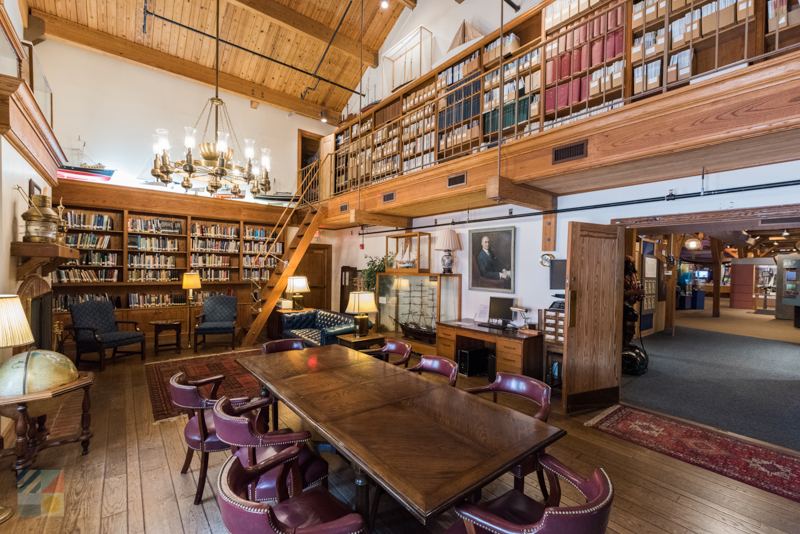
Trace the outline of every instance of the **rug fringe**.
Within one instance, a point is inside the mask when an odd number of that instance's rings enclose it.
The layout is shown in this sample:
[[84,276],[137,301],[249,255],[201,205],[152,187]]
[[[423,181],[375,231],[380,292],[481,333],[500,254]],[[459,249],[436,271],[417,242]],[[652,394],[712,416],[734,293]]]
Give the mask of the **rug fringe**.
[[616,411],[622,408],[622,405],[618,404],[605,410],[590,420],[585,423],[584,422],[584,426],[592,427],[598,423],[602,420]]

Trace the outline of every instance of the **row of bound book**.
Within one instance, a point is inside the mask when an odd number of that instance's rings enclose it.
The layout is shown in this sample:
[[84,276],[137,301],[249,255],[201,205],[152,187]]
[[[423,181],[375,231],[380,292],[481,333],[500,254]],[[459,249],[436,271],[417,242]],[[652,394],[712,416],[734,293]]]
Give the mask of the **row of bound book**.
[[191,242],[192,250],[202,252],[239,252],[239,241],[223,240],[219,240],[211,238],[192,238]]
[[58,283],[86,283],[109,282],[114,282],[118,281],[118,275],[120,271],[117,269],[99,269],[95,270],[71,269],[66,269],[62,270],[57,270],[54,274]]
[[563,54],[556,59],[547,61],[545,74],[546,84],[549,85],[605,63],[623,55],[624,31],[620,29],[602,38]]
[[179,235],[183,233],[181,221],[174,221],[169,219],[149,218],[151,219],[139,218],[128,218],[128,231],[135,232],[142,232],[162,234],[172,234]]
[[121,303],[119,297],[113,297],[108,294],[83,294],[73,295],[59,294],[53,296],[53,312],[58,313],[69,312],[71,304],[80,303],[90,301],[111,301],[117,308],[121,307]]
[[118,266],[118,257],[117,253],[106,253],[86,252],[80,256],[79,260],[72,260],[65,265],[70,266],[76,266],[80,265],[87,266]]
[[207,225],[192,222],[191,231],[192,236],[201,237],[209,237],[232,238],[238,237],[238,226],[225,226],[217,224]]
[[551,59],[558,55],[579,47],[585,43],[601,37],[624,25],[625,7],[624,3],[617,2],[617,7],[610,10],[607,14],[595,17],[588,20],[582,19],[569,27],[561,30],[557,38],[545,44],[545,59]]
[[66,245],[73,248],[98,249],[105,249],[109,247],[111,236],[107,235],[101,236],[98,235],[81,233],[82,234],[71,234],[66,236]]
[[111,231],[115,230],[114,225],[114,220],[111,216],[96,214],[92,215],[84,213],[77,213],[73,211],[63,213],[62,218],[66,225],[71,228],[76,228],[100,230],[107,230]]
[[191,254],[191,267],[218,267],[231,268],[231,256],[220,256],[213,254]]
[[135,270],[129,271],[128,282],[174,282],[179,281],[183,270],[171,269],[162,269],[160,270],[154,269],[152,270]]
[[134,235],[128,235],[128,249],[131,250],[150,251],[155,252],[176,252],[180,251],[178,240],[173,238],[172,239],[164,237],[149,237]]
[[140,293],[128,293],[128,307],[136,309],[139,308],[148,308],[174,306],[184,306],[188,303],[185,293],[154,294]]

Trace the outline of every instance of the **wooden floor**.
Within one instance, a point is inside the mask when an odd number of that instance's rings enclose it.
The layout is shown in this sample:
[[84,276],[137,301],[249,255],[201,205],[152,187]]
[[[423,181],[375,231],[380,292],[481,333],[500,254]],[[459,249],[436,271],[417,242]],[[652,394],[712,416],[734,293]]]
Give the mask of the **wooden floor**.
[[[81,456],[78,444],[43,451],[34,468],[66,470],[65,505],[64,517],[15,517],[0,527],[1,533],[190,533],[225,532],[215,499],[217,473],[227,453],[212,454],[210,472],[202,506],[192,505],[196,482],[197,454],[193,470],[183,476],[179,472],[184,458],[183,419],[154,425],[143,363],[137,357],[129,357],[109,366],[99,377],[93,390],[92,427],[95,435],[88,456]],[[565,417],[557,407],[551,415],[549,422],[567,430],[568,435],[547,450],[572,468],[585,475],[598,465],[607,469],[616,491],[608,533],[629,534],[679,534],[800,533],[800,504],[785,499],[617,439],[582,425],[592,414],[576,418]],[[441,533],[456,520],[452,510],[425,528],[388,497],[383,499],[375,533]],[[330,466],[330,488],[340,499],[352,503],[354,499],[354,473],[341,457],[325,454]],[[0,504],[16,506],[15,482],[8,457],[0,463]],[[507,474],[484,489],[484,498],[491,498],[510,489],[513,479]],[[301,428],[299,420],[285,408],[280,413],[285,427]],[[564,503],[580,502],[576,489],[564,484]],[[459,387],[469,387],[486,383],[486,378],[459,378]],[[502,400],[531,413],[522,399]],[[528,481],[527,493],[540,499],[534,480]]]

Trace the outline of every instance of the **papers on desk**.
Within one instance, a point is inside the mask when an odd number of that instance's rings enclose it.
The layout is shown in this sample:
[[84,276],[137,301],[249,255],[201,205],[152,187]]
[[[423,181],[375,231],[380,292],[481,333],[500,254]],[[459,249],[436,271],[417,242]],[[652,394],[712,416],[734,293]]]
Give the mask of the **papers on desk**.
[[475,323],[482,322],[488,322],[489,318],[489,305],[482,305],[478,307],[478,311],[474,318]]

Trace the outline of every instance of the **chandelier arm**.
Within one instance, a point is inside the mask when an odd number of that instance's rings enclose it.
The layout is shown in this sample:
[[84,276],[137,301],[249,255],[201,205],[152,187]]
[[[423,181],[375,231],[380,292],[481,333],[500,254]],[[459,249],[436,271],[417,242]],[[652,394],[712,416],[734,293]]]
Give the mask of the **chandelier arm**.
[[222,109],[223,107],[223,113],[229,129],[233,137],[237,147],[238,153],[244,156],[244,152],[243,152],[239,143],[238,137],[233,127],[233,124],[231,120],[228,112],[227,105],[223,102]]
[[196,130],[206,110],[209,104],[209,101],[206,101],[206,102],[198,117],[198,118],[194,126],[195,131]]
[[[211,107],[210,107],[207,115],[206,122],[204,129],[203,134],[201,138],[201,142],[205,142],[205,138],[210,121],[211,115],[213,110],[213,106]],[[206,107],[211,102],[211,98],[206,103]],[[205,111],[205,106],[204,109]]]

